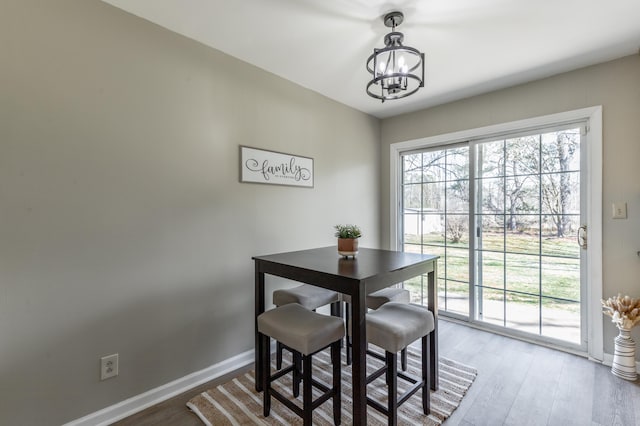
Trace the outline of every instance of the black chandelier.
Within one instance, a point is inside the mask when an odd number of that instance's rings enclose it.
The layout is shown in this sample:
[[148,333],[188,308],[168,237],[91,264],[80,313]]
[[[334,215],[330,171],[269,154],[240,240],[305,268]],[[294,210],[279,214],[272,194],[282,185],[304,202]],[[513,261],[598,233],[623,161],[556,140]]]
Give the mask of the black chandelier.
[[367,85],[367,94],[382,101],[403,98],[416,92],[419,88],[424,87],[424,54],[414,48],[402,45],[404,37],[402,33],[396,32],[395,28],[403,22],[404,16],[401,12],[395,11],[384,15],[385,26],[392,28],[392,32],[388,33],[384,39],[385,47],[380,49],[374,48],[374,52],[367,60],[367,70],[372,74],[373,78]]

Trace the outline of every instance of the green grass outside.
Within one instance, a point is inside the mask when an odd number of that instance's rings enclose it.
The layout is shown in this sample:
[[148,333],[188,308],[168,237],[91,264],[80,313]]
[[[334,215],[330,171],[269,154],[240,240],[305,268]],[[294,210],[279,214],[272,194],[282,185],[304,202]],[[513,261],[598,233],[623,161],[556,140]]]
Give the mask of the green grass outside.
[[[537,235],[516,232],[505,234],[484,232],[482,243],[483,249],[475,253],[481,260],[480,273],[478,277],[485,288],[482,295],[485,299],[502,301],[505,297],[507,302],[534,305],[539,304],[540,286],[540,279],[542,279],[542,303],[545,308],[565,309],[574,312],[579,310],[580,290],[580,270],[579,249],[574,238],[543,237],[541,241]],[[405,251],[411,251],[439,255],[438,268],[438,291],[440,297],[466,295],[469,281],[468,239],[463,239],[457,244],[447,243],[439,232],[422,235],[405,235]],[[422,285],[421,276],[405,282],[405,286],[415,295],[420,295]],[[505,254],[490,250],[504,250],[509,251]],[[537,256],[539,251],[543,257]],[[558,299],[566,299],[570,302]]]

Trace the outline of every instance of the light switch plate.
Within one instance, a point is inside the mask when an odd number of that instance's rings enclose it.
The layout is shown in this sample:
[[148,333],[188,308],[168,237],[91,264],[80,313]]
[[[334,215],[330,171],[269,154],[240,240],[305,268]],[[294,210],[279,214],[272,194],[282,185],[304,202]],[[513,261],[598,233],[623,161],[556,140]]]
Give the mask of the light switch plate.
[[612,206],[613,207],[612,218],[615,219],[626,219],[627,217],[627,206],[626,202],[614,202]]

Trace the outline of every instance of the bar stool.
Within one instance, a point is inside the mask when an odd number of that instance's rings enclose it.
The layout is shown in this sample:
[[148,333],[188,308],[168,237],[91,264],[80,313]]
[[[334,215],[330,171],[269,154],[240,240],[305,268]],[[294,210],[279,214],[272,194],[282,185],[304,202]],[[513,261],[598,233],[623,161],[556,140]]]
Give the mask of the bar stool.
[[[339,293],[319,287],[306,284],[291,288],[274,290],[273,295],[273,304],[277,307],[292,303],[297,303],[309,310],[315,311],[318,308],[331,303],[331,316],[341,316],[340,307],[340,297]],[[282,369],[283,345],[278,341],[276,351],[276,365],[278,369]]]
[[410,303],[410,293],[407,289],[392,287],[388,287],[372,293],[367,295],[366,299],[367,307],[370,309],[377,309],[383,305],[389,302],[395,302]]
[[[392,287],[388,287],[375,292],[371,293],[366,296],[366,304],[368,309],[377,309],[386,303],[391,302],[397,302],[410,303],[410,293],[407,289]],[[349,295],[342,294],[342,301],[345,302],[345,319],[347,327],[347,330],[350,330],[350,307],[351,299]],[[347,365],[351,365],[352,358],[350,334],[348,333],[346,337],[346,359]],[[401,359],[402,370],[406,372],[407,357],[406,350],[402,350]]]
[[[328,400],[332,398],[334,425],[341,425],[341,374],[340,345],[345,332],[344,323],[341,318],[319,314],[305,308],[299,304],[291,303],[265,312],[258,316],[257,320],[259,336],[265,349],[260,360],[264,374],[262,378],[263,398],[263,413],[266,418],[270,413],[271,395],[303,419],[304,426],[311,425],[313,410]],[[328,347],[331,347],[332,377],[332,388],[312,378],[312,355]],[[270,363],[270,341],[271,337],[280,342],[294,353],[294,359],[301,359],[302,371],[301,373],[298,361],[284,369],[280,369],[272,375]],[[272,382],[291,372],[293,373],[294,397],[298,397],[300,379],[303,384],[303,406],[299,407],[271,386]],[[323,392],[314,402],[312,398],[312,385]]]
[[[384,414],[388,416],[388,425],[393,426],[397,425],[397,409],[416,392],[422,388],[422,405],[424,414],[428,415],[430,411],[429,385],[430,373],[429,354],[430,348],[428,335],[434,330],[434,315],[424,307],[418,305],[394,302],[390,302],[383,305],[378,309],[367,314],[366,321],[367,342],[386,350],[384,356],[368,351],[367,354],[376,357],[385,361],[385,365],[367,377],[367,383],[370,383],[385,373],[388,390],[388,402],[387,407],[367,396],[367,404]],[[413,342],[421,338],[422,345],[421,362],[422,377],[417,377],[397,370],[397,353]],[[397,381],[398,377],[411,383],[411,387],[401,396],[397,395]]]

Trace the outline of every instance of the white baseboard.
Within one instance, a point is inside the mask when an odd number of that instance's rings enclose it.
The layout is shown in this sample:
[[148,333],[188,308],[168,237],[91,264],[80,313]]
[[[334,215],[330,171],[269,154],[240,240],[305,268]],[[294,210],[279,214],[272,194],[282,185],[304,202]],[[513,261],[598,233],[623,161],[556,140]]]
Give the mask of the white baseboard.
[[211,366],[135,396],[103,409],[67,423],[62,426],[106,426],[184,392],[192,388],[224,375],[254,362],[254,350],[250,350]]
[[[602,362],[603,364],[608,366],[612,366],[613,360],[613,354],[604,353],[603,361]],[[636,361],[636,371],[640,373],[640,362],[638,361]]]
[[[201,384],[217,378],[254,362],[254,351],[250,350],[199,371],[195,372],[171,382],[103,409],[67,423],[62,426],[106,426],[184,392]],[[613,361],[613,354],[604,353],[604,358],[602,362],[604,365],[611,366]],[[640,362],[636,362],[636,369],[640,372]]]

